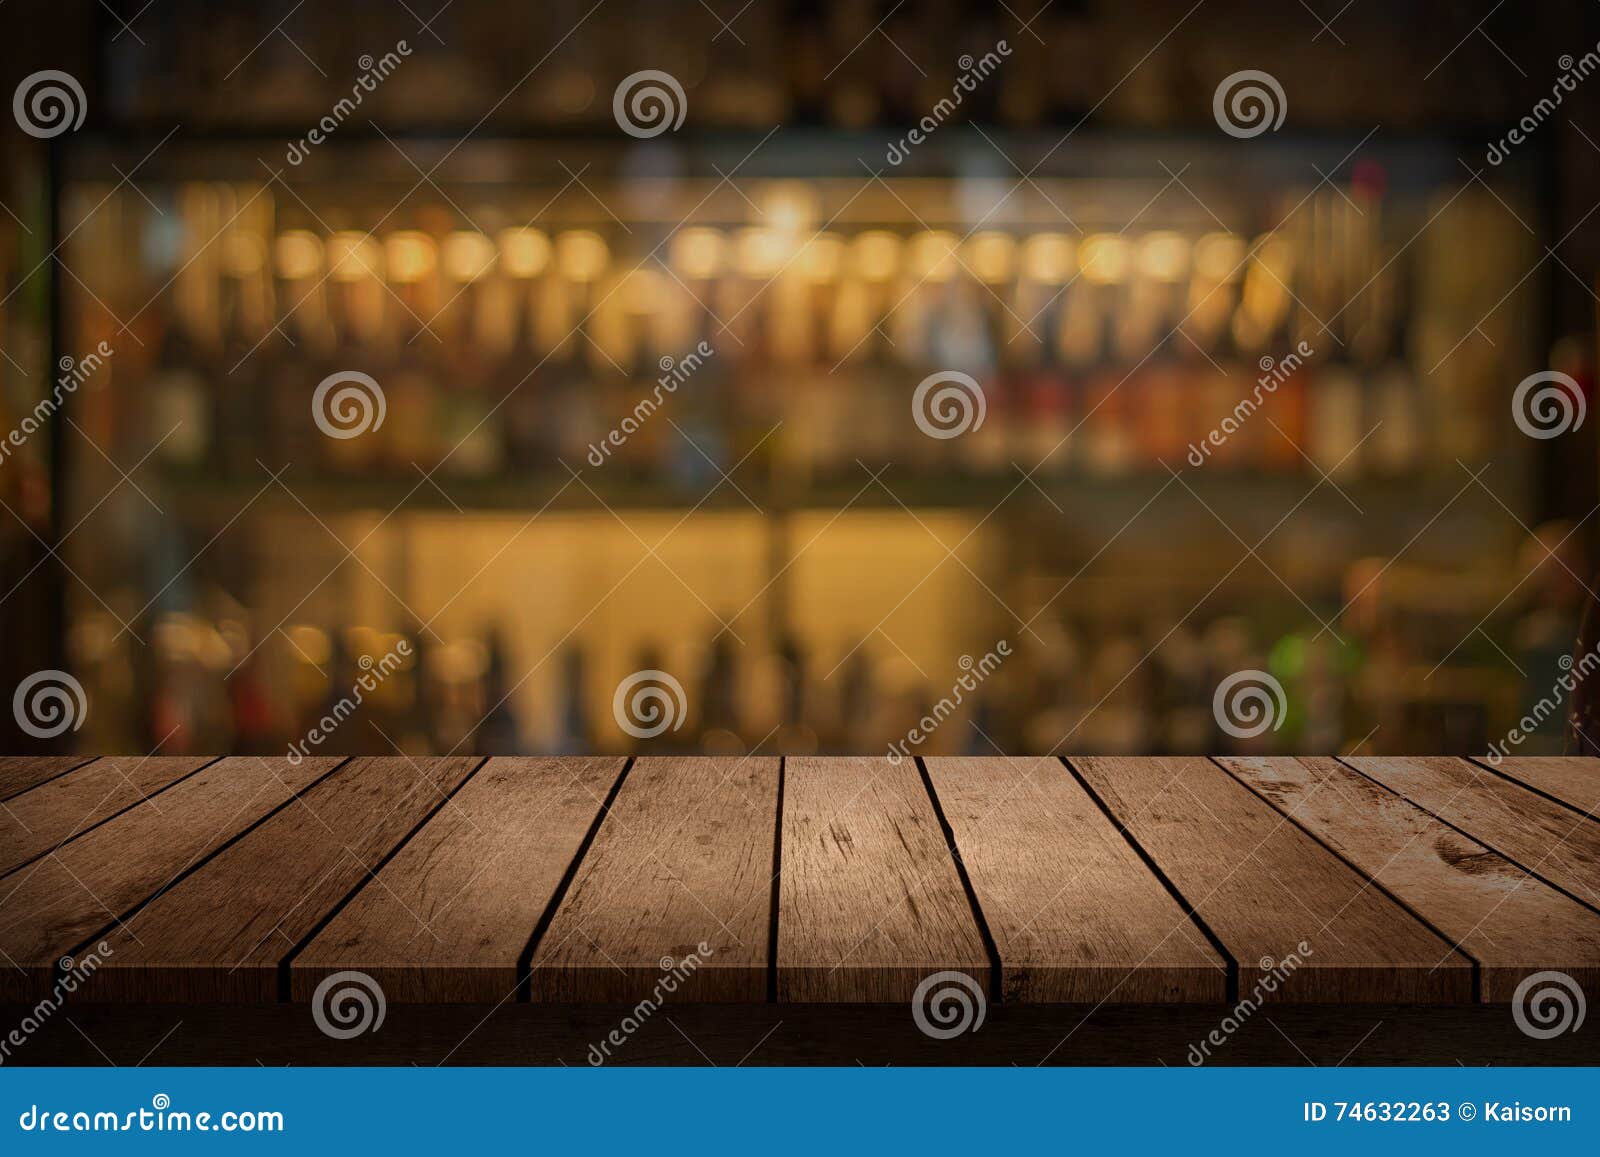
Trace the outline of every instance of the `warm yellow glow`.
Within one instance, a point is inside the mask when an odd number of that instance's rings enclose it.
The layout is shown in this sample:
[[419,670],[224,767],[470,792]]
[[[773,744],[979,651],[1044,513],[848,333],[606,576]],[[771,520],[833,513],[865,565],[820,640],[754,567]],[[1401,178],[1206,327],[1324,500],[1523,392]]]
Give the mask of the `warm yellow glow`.
[[1098,284],[1111,284],[1126,280],[1132,264],[1132,244],[1127,238],[1112,234],[1095,234],[1086,238],[1082,244],[1079,255],[1081,268],[1085,279]]
[[1072,239],[1068,235],[1057,233],[1041,233],[1029,237],[1021,244],[1020,263],[1022,276],[1033,281],[1043,283],[1060,283],[1067,280],[1073,267],[1074,247]]
[[424,232],[413,230],[403,230],[390,235],[384,243],[386,261],[390,280],[398,285],[419,282],[431,274],[436,266],[436,247],[432,238]]
[[382,647],[383,634],[375,628],[365,625],[357,625],[349,628],[345,633],[346,645],[350,653],[358,659],[363,656],[370,657],[375,661],[385,653]]
[[801,233],[810,229],[818,214],[818,199],[814,191],[802,183],[784,181],[768,185],[756,197],[760,221],[765,227],[789,234]]
[[973,274],[980,280],[989,284],[1000,284],[1010,279],[1015,265],[1016,241],[1011,235],[999,232],[983,232],[973,236],[967,244],[967,263]]
[[736,267],[740,275],[749,278],[770,278],[776,275],[782,267],[791,246],[787,240],[775,230],[762,228],[746,228],[738,233],[736,243]]
[[551,246],[547,236],[540,230],[524,227],[503,229],[498,236],[501,256],[501,267],[507,275],[517,278],[530,278],[536,276],[546,268],[550,260]]
[[329,239],[327,245],[328,262],[331,276],[336,281],[351,282],[381,275],[382,265],[382,250],[378,242],[365,232],[354,230],[336,232]]
[[792,268],[800,275],[814,281],[825,281],[837,278],[843,265],[845,252],[845,243],[837,233],[823,232],[812,237],[804,243]]
[[1158,231],[1147,234],[1140,240],[1138,248],[1138,266],[1141,274],[1156,281],[1173,282],[1182,278],[1188,270],[1190,247],[1188,240],[1180,233],[1169,231]]
[[717,276],[722,270],[725,259],[725,241],[719,230],[703,227],[681,229],[674,235],[669,250],[669,261],[684,277],[693,280],[705,280]]
[[320,667],[326,665],[331,656],[332,646],[328,635],[321,629],[311,625],[297,624],[286,628],[285,633],[291,644],[291,650],[311,664]]
[[455,281],[468,282],[478,280],[493,267],[498,255],[495,245],[488,237],[479,232],[463,230],[450,233],[445,237],[442,247],[443,264],[446,275]]
[[626,308],[631,312],[642,315],[653,315],[661,305],[662,296],[666,290],[665,275],[649,268],[640,268],[631,271],[625,276],[622,287],[622,298]]
[[1282,281],[1288,281],[1294,269],[1296,257],[1295,247],[1292,242],[1274,235],[1269,235],[1259,242],[1254,255],[1256,262],[1276,274]]
[[1235,280],[1242,274],[1246,248],[1243,238],[1229,233],[1211,233],[1200,238],[1196,243],[1194,257],[1195,269],[1198,275],[1210,281],[1225,282]]
[[1295,256],[1292,243],[1267,233],[1258,239],[1251,255],[1252,260],[1244,281],[1240,311],[1235,320],[1235,326],[1254,324],[1263,333],[1271,327],[1273,320],[1288,308],[1288,284],[1292,281]]
[[315,234],[305,230],[291,230],[283,233],[276,239],[274,257],[279,276],[287,280],[299,280],[313,277],[322,267],[323,243]]
[[854,237],[851,245],[854,269],[858,276],[870,281],[880,281],[890,279],[898,269],[903,245],[899,236],[886,230],[867,230]]
[[235,277],[247,277],[257,273],[264,267],[267,257],[267,247],[264,239],[257,234],[244,231],[231,232],[225,241],[223,248],[223,263],[227,273]]
[[939,230],[920,232],[913,236],[909,243],[909,263],[911,276],[931,282],[947,282],[959,266],[955,256],[960,239],[952,232]]
[[609,258],[609,251],[605,240],[597,233],[587,230],[571,230],[558,235],[555,242],[555,254],[559,271],[566,277],[574,281],[587,282],[597,279],[605,269]]

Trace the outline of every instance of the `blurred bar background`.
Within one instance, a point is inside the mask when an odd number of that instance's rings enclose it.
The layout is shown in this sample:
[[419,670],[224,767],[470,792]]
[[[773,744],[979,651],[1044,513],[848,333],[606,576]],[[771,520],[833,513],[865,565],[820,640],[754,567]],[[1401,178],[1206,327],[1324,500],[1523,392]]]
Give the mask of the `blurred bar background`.
[[[1512,422],[1511,393],[1530,373],[1557,368],[1593,388],[1600,85],[1584,87],[1496,164],[1485,154],[1600,37],[1594,5],[1485,6],[1053,3],[1034,15],[966,3],[674,4],[406,5],[35,4],[6,5],[6,85],[45,66],[71,72],[88,93],[85,127],[47,142],[5,133],[0,427],[14,428],[70,366],[84,376],[58,421],[0,464],[5,688],[44,666],[72,671],[91,704],[82,727],[54,743],[92,752],[281,752],[402,639],[413,652],[322,752],[875,751],[897,741],[1002,639],[1012,653],[917,752],[1482,752],[1550,688],[1573,644],[1595,558],[1593,423],[1543,442]],[[1218,681],[1246,667],[1270,671],[1288,690],[1284,726],[1248,740],[1224,733],[1211,710]],[[984,423],[955,440],[930,439],[910,418],[912,388],[939,369],[969,373],[984,391]],[[631,671],[670,671],[687,689],[684,727],[641,742],[617,726],[612,695]],[[1213,117],[1213,90],[1238,69],[1270,71],[1287,95],[1282,129],[1236,140]],[[643,68],[670,73],[686,92],[684,126],[645,141],[618,131],[612,92]],[[384,423],[358,439],[323,437],[312,420],[316,384],[349,369],[383,384]],[[1001,40],[1009,52],[919,144],[905,138]],[[1267,372],[1277,388],[1219,447],[1205,441]],[[318,144],[306,137],[385,58],[395,65]],[[1554,718],[1518,754],[1561,750]]]

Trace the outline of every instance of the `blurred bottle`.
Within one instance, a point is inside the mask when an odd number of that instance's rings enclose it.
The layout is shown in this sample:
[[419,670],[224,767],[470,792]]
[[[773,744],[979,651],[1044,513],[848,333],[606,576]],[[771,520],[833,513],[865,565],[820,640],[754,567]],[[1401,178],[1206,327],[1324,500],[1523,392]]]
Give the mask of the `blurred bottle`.
[[557,734],[551,750],[556,754],[586,754],[596,751],[585,708],[586,680],[586,665],[583,649],[575,642],[569,642],[562,651],[557,687]]
[[1399,273],[1393,272],[1381,276],[1367,292],[1377,294],[1378,308],[1374,322],[1381,341],[1368,387],[1371,438],[1367,444],[1369,462],[1376,473],[1401,476],[1418,468],[1422,460],[1424,440],[1421,391],[1410,364],[1410,326]]
[[202,371],[203,351],[177,292],[170,289],[163,293],[159,307],[163,330],[160,347],[146,388],[148,399],[147,437],[149,446],[159,445],[158,458],[174,467],[191,468],[202,465],[209,451],[214,419],[211,394]]
[[1027,343],[1023,354],[1024,378],[1018,403],[1020,413],[1011,441],[1022,467],[1046,476],[1062,473],[1070,457],[1069,436],[1072,428],[1071,391],[1068,368],[1063,358],[1063,330],[1067,295],[1065,284],[1072,267],[1072,243],[1064,234],[1038,233],[1025,240],[1020,255],[1017,313],[1037,337],[1030,338],[1025,331],[1015,339]]
[[435,422],[442,448],[441,472],[459,477],[484,478],[496,475],[504,468],[501,410],[494,405],[489,379],[491,361],[485,335],[487,302],[483,283],[497,259],[497,250],[486,235],[472,230],[457,230],[446,236],[441,251],[448,301],[439,324],[446,337],[436,347],[439,352],[436,373],[440,386],[436,398]]
[[554,448],[549,437],[544,391],[543,350],[539,342],[535,314],[542,277],[548,274],[551,247],[545,234],[532,228],[505,229],[500,236],[500,268],[510,283],[511,340],[495,372],[491,394],[501,408],[505,459],[512,469],[522,473],[548,469]]
[[471,748],[474,753],[486,755],[503,755],[524,754],[526,750],[520,725],[510,701],[513,690],[508,679],[506,645],[503,633],[498,627],[492,627],[487,633],[485,642],[486,660],[483,681],[483,699],[488,705],[486,713],[475,729]]

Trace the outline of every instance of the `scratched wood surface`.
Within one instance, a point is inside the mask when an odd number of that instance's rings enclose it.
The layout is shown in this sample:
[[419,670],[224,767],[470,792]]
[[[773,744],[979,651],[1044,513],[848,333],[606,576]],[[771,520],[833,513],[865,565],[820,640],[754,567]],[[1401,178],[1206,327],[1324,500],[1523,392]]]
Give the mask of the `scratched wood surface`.
[[[1408,913],[1366,877],[1287,820],[1212,761],[1200,758],[1142,759],[1088,757],[1070,760],[1117,820],[1146,851],[1237,962],[1239,990],[1252,993],[1260,983],[1264,1000],[1459,1003],[1472,1000],[1472,964],[1445,940]],[[1293,974],[1267,988],[1267,977],[1282,973],[1293,960]]]
[[1588,989],[1600,984],[1600,916],[1433,815],[1332,759],[1241,759],[1222,759],[1224,766],[1316,838],[1328,846],[1478,962],[1484,999],[1509,1002],[1519,982],[1532,971],[1554,965]]
[[1600,909],[1600,825],[1592,817],[1538,794],[1513,781],[1464,760],[1449,758],[1351,758],[1345,761],[1370,778],[1409,799],[1586,905]]
[[[43,854],[137,804],[144,802],[212,761],[201,757],[103,757],[74,775],[61,776],[23,792],[7,801],[0,810],[0,872],[6,872]],[[161,804],[152,805],[159,812]]]
[[1486,759],[1478,762],[1487,767],[1570,806],[1587,815],[1600,813],[1600,770],[1595,759],[1578,757],[1510,757],[1494,762]]
[[0,758],[0,801],[7,800],[14,796],[66,773],[89,762],[88,757],[75,756],[25,757],[7,756]]
[[[36,999],[51,989],[66,956],[99,964],[78,998],[110,1003],[305,1002],[336,972],[364,971],[390,1003],[906,1003],[935,973],[964,973],[967,998],[1005,1004],[1221,1004],[1257,986],[1264,956],[1280,964],[1303,943],[1311,949],[1267,1001],[1437,1005],[1506,1002],[1527,974],[1560,970],[1592,991],[1600,977],[1600,760],[1324,759],[905,759],[824,757],[205,759],[0,758],[0,1002]],[[671,969],[706,945],[693,970]]]
[[338,758],[306,759],[295,765],[284,759],[241,757],[218,761],[163,793],[160,808],[147,801],[0,878],[0,959],[9,965],[0,969],[0,999],[47,992],[59,958],[97,942],[97,936],[120,927],[191,872],[209,865],[214,853],[339,766]]
[[1001,957],[1003,998],[1023,1002],[1175,1001],[1197,1003],[1224,999],[1228,972],[1226,961],[1060,760],[1049,758],[927,759],[929,775]]
[[779,759],[752,757],[742,759],[666,758],[634,762],[552,923],[531,960],[533,999],[584,1002],[627,1001],[645,993],[663,1000],[760,1001],[766,997],[774,844],[776,837]]
[[786,762],[778,932],[777,995],[783,1001],[905,1001],[932,973],[960,972],[988,988],[991,966],[975,916],[915,762],[882,758],[851,759],[793,758]]
[[207,1001],[276,999],[280,965],[358,886],[366,884],[410,832],[440,809],[483,760],[477,757],[445,757],[419,760],[352,759],[106,935],[114,954],[96,973],[97,991],[121,999]]
[[325,977],[353,967],[374,977],[391,1000],[496,1003],[514,992],[519,982],[518,966],[533,930],[550,903],[624,765],[621,759],[575,757],[565,760],[494,758],[459,791],[449,808],[441,809],[291,962],[292,994],[309,1000]]

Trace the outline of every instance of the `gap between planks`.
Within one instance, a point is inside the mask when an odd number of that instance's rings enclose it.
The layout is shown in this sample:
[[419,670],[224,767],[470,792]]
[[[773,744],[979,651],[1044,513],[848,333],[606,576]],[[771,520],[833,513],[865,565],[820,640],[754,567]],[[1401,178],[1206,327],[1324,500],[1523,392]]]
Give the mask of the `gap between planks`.
[[[530,1000],[531,962],[637,761],[628,757],[618,773],[518,959],[516,1000]],[[1239,963],[1130,829],[1118,821],[1099,794],[1067,757],[1049,757],[1058,772],[1074,779],[1229,966],[1228,1001],[1237,1000]],[[991,968],[988,988],[995,1001],[1004,999],[1000,979],[1004,963],[936,787],[921,756],[916,758],[917,773],[938,823],[952,867],[959,877]],[[300,790],[215,846],[150,895],[126,907],[74,950],[79,951],[120,927],[155,900],[279,814],[299,797],[350,764],[343,758]],[[483,758],[455,788],[396,842],[371,870],[328,910],[279,963],[280,1000],[287,998],[288,965],[409,842],[489,763]],[[788,759],[779,757],[772,851],[771,902],[767,928],[766,995],[769,1002],[776,1000],[780,963],[778,954],[785,794]],[[1361,869],[1293,815],[1274,804],[1220,760],[1210,760],[1219,771],[1274,811],[1419,923],[1451,943],[1428,919],[1376,878]],[[1595,818],[1513,777],[1463,761],[1474,772],[1490,772],[1495,780],[1572,812],[1581,826]],[[1341,765],[1475,841],[1482,840],[1344,759]],[[142,799],[71,835],[64,845],[141,804]],[[1455,949],[1473,965],[1475,999],[1482,964],[1458,944]],[[86,760],[33,786],[41,787],[92,764]],[[1508,854],[1506,858],[1533,877],[1565,891]],[[206,768],[208,763],[175,781],[174,785]],[[1594,906],[1580,897],[1572,897],[1592,910]]]

